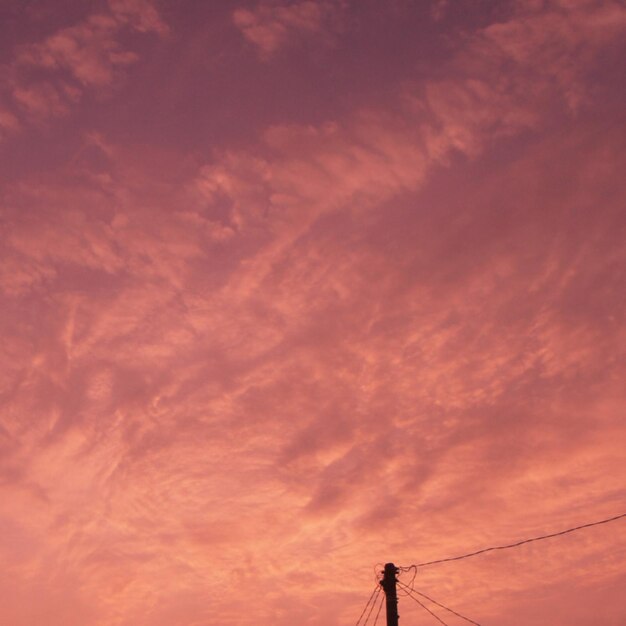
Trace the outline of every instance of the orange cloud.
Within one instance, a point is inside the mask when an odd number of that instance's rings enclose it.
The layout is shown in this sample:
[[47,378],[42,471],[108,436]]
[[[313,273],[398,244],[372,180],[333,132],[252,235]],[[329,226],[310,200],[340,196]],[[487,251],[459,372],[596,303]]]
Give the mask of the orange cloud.
[[[231,24],[231,11],[174,16],[167,30],[147,4],[112,2],[101,45],[57,25],[35,45],[18,48],[24,66],[46,78],[18,85],[24,100],[10,106],[48,119],[51,140],[7,109],[11,159],[29,162],[13,169],[0,201],[0,333],[0,537],[0,621],[16,626],[223,624],[341,624],[357,618],[374,584],[376,561],[391,559],[405,565],[537,535],[619,512],[623,507],[623,390],[624,163],[615,86],[599,69],[618,46],[621,18],[610,1],[524,5],[484,27],[470,22],[427,77],[405,70],[383,102],[372,95],[347,111],[334,100],[316,117],[281,113],[269,123],[262,115],[255,133],[200,135],[206,118],[219,118],[219,90],[203,93],[197,55],[206,41],[205,25]],[[482,623],[579,624],[620,622],[624,535],[617,523],[512,551],[419,570],[416,587]],[[83,106],[88,90],[107,89],[126,65],[111,59],[109,51],[136,52],[127,40],[133,30],[172,33],[177,68],[191,101],[155,99],[149,85],[164,61],[159,57],[145,81],[115,96],[104,115]],[[278,82],[271,65],[240,58],[226,32],[211,80],[252,81],[259,66]],[[46,84],[75,115],[52,125],[53,99]],[[418,622],[420,609],[401,597],[402,620]],[[183,106],[193,132],[185,135],[173,109]],[[268,16],[286,23],[278,5],[263,5]],[[606,93],[601,104],[571,94]],[[61,89],[80,83],[76,103]],[[194,32],[190,53],[178,33]],[[452,5],[436,24],[454,20]],[[543,61],[527,51],[524,32]],[[78,30],[101,28],[86,18]]]

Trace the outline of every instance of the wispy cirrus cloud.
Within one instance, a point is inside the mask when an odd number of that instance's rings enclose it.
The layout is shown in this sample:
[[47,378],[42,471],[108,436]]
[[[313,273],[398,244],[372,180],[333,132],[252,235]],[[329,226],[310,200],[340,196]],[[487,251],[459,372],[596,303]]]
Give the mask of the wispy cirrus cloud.
[[125,32],[155,33],[164,37],[169,30],[153,6],[148,1],[112,0],[109,4],[109,10],[92,14],[77,24],[63,28],[39,42],[22,44],[17,50],[10,65],[4,68],[5,81],[3,87],[12,104],[14,118],[22,118],[26,121],[40,121],[65,115],[80,102],[86,92],[111,87],[125,67],[138,61],[137,53],[129,49],[123,41]]
[[[591,68],[596,67],[598,52],[606,47],[611,48],[610,41],[617,42],[626,28],[626,15],[621,5],[615,2],[572,2],[556,0],[547,4],[551,10],[545,12],[540,5],[518,3],[519,11],[514,19],[491,25],[482,30],[475,46],[475,59],[483,66],[492,63],[497,67],[505,63],[513,63],[518,70],[512,75],[538,96],[543,94],[552,81],[556,82],[564,100],[572,111],[584,104],[590,105],[592,101],[585,89]],[[521,95],[519,88],[516,94]]]
[[13,113],[6,109],[0,109],[0,139],[4,136],[6,136],[14,133],[20,129],[21,125],[17,117]]
[[[196,182],[198,192],[214,205],[228,204],[228,218],[236,229],[271,226],[274,244],[281,239],[278,228],[297,237],[324,213],[349,206],[358,211],[375,206],[399,193],[417,189],[433,168],[448,163],[455,155],[478,156],[496,140],[538,130],[546,123],[548,105],[562,111],[562,102],[571,114],[583,100],[571,100],[584,89],[585,77],[597,67],[604,45],[610,46],[625,31],[624,12],[615,5],[587,3],[564,14],[559,6],[548,12],[524,7],[506,22],[484,27],[468,38],[466,46],[448,62],[451,78],[409,83],[402,93],[395,96],[393,114],[372,110],[359,111],[348,121],[312,126],[285,125],[268,128],[255,152],[226,154],[215,163],[204,166]],[[543,57],[540,63],[530,50],[541,49]],[[505,68],[511,66],[516,70],[506,73]]]
[[[623,501],[623,332],[624,232],[623,141],[599,123],[588,100],[569,102],[622,32],[609,27],[604,38],[593,33],[614,11],[613,3],[561,4],[553,10],[519,10],[499,32],[528,32],[545,55],[542,69],[488,25],[473,32],[435,78],[405,77],[381,107],[364,105],[342,116],[329,109],[326,123],[276,123],[253,138],[186,156],[170,145],[153,160],[154,145],[128,144],[90,131],[69,163],[10,184],[2,197],[1,333],[0,528],[12,540],[0,543],[7,573],[0,580],[0,615],[14,625],[68,625],[68,606],[77,625],[207,623],[239,624],[344,623],[361,609],[373,562],[391,557],[403,565],[550,531],[615,510]],[[453,569],[420,571],[420,587],[445,603],[447,594],[475,619],[512,625],[522,618],[538,624],[564,623],[571,604],[591,595],[604,622],[615,621],[624,545],[616,535],[588,535],[578,544],[555,544]],[[576,70],[561,81],[561,57],[581,54]],[[580,608],[580,625],[597,622]],[[39,590],[36,606],[26,600]]]
[[335,28],[336,18],[346,6],[343,2],[336,2],[303,0],[285,4],[261,2],[254,9],[240,8],[233,11],[233,21],[235,25],[242,33],[244,37],[257,47],[262,58],[269,58],[282,47],[288,44],[292,44],[300,38],[315,35],[327,35],[326,30]]

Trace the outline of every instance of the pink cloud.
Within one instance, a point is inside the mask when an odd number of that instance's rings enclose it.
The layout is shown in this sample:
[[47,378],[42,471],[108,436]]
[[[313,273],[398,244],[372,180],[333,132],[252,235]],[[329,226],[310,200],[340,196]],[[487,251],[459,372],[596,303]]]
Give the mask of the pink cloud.
[[603,42],[617,38],[626,30],[626,16],[622,7],[616,2],[593,2],[550,2],[551,11],[542,11],[540,6],[534,7],[521,4],[522,9],[516,19],[491,25],[484,29],[481,35],[482,42],[477,42],[477,52],[483,47],[483,58],[494,57],[515,63],[517,67],[532,72],[536,80],[535,89],[545,89],[549,81],[556,81],[568,106],[574,111],[584,103],[591,104],[584,91],[585,75],[593,64],[597,51],[603,47]]
[[143,33],[153,32],[163,36],[168,35],[170,31],[169,27],[163,20],[153,3],[149,0],[109,0],[109,5],[112,12],[118,21],[122,23],[127,23],[131,25],[133,29]]
[[0,109],[0,141],[5,137],[9,136],[21,129],[21,125],[17,117],[13,113],[8,110],[4,109]]
[[449,4],[448,0],[434,0],[431,4],[431,14],[432,18],[436,21],[442,20],[445,16],[449,9]]
[[[356,619],[372,586],[375,561],[392,558],[403,565],[523,538],[618,512],[623,505],[623,311],[624,156],[621,138],[584,97],[572,107],[571,94],[585,92],[588,78],[619,38],[621,26],[596,32],[597,23],[620,24],[611,3],[560,3],[560,9],[521,9],[507,20],[465,35],[431,78],[405,72],[381,105],[365,100],[354,110],[324,109],[325,121],[274,120],[253,136],[179,144],[159,126],[143,144],[123,120],[116,120],[114,133],[82,127],[80,145],[68,141],[59,164],[35,167],[8,183],[0,203],[0,333],[0,401],[0,558],[0,620],[15,625],[133,626],[287,624],[335,625]],[[418,588],[480,621],[504,624],[619,623],[624,543],[617,525],[510,552],[419,571]],[[109,33],[94,53],[74,30],[61,29],[29,50],[23,63],[44,73],[62,105],[74,106],[48,74],[70,73],[81,90],[109,88],[126,65],[108,52],[131,51],[113,23],[164,32],[145,4],[113,3],[109,26],[79,23]],[[44,117],[53,98],[22,82],[22,106]],[[220,94],[212,91],[191,122],[196,131]],[[402,619],[418,621],[420,609],[401,598]],[[540,52],[541,67],[526,49],[523,32]],[[262,15],[286,22],[275,4]],[[310,32],[294,18],[287,32]],[[149,92],[140,108],[153,106]]]
[[63,89],[61,92],[50,83],[40,83],[31,87],[16,86],[13,91],[13,96],[15,103],[27,111],[29,115],[36,119],[45,119],[66,114],[69,110],[67,99],[75,99],[77,93],[69,89]]
[[261,3],[254,10],[241,8],[234,11],[233,16],[234,23],[241,31],[245,38],[255,45],[263,58],[268,58],[280,48],[302,36],[318,33],[331,26],[334,16],[342,9],[343,3],[321,2],[314,2],[310,0],[305,0],[284,5],[277,4]]
[[11,67],[5,69],[10,77],[7,85],[18,110],[27,118],[32,117],[40,121],[65,115],[81,100],[86,90],[108,88],[114,83],[121,70],[138,60],[138,54],[124,47],[121,40],[124,29],[145,33],[154,32],[160,35],[168,34],[167,28],[150,2],[118,1],[110,3],[111,12],[92,14],[76,25],[60,29],[40,42],[22,45],[18,49]]

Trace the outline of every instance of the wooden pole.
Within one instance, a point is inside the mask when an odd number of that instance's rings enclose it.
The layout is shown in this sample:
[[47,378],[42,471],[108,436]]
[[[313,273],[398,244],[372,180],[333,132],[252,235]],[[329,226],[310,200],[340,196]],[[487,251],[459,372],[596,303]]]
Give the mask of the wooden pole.
[[397,580],[396,576],[399,571],[393,563],[387,563],[384,568],[382,581],[380,583],[384,591],[386,598],[386,608],[387,626],[398,626],[399,617],[397,607],[398,603],[397,596]]

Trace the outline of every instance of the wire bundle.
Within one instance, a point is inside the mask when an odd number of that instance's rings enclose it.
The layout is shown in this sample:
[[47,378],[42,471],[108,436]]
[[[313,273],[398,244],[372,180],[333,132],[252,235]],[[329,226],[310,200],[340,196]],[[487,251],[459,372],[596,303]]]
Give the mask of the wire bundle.
[[[378,583],[369,598],[355,626],[367,626],[369,620],[376,605],[378,605],[378,609],[375,615],[373,626],[376,626],[385,597],[380,586]],[[363,622],[363,617],[367,614]],[[380,601],[378,601],[380,597]]]
[[476,626],[481,626],[479,623],[446,606],[423,593],[399,581],[396,582],[405,590],[407,596],[411,597],[422,608],[429,613],[442,624],[447,625],[444,621],[415,596],[418,595],[435,605],[464,620]]
[[[529,543],[562,536],[573,532],[626,518],[626,512],[612,517],[566,529],[558,532],[529,538],[509,544],[494,546],[478,550],[457,556],[439,559],[397,568],[399,572],[414,572],[411,580],[408,585],[399,580],[396,581],[404,595],[409,597],[444,626],[448,626],[446,622],[420,600],[417,596],[475,626],[480,626],[479,623],[440,603],[414,588],[414,584],[418,568],[429,566],[442,563],[461,560],[493,551],[515,548]],[[373,625],[376,626],[385,598],[380,585],[380,579],[378,579],[377,584],[355,626],[366,626],[380,597],[380,600]],[[367,617],[362,621],[367,612]]]

